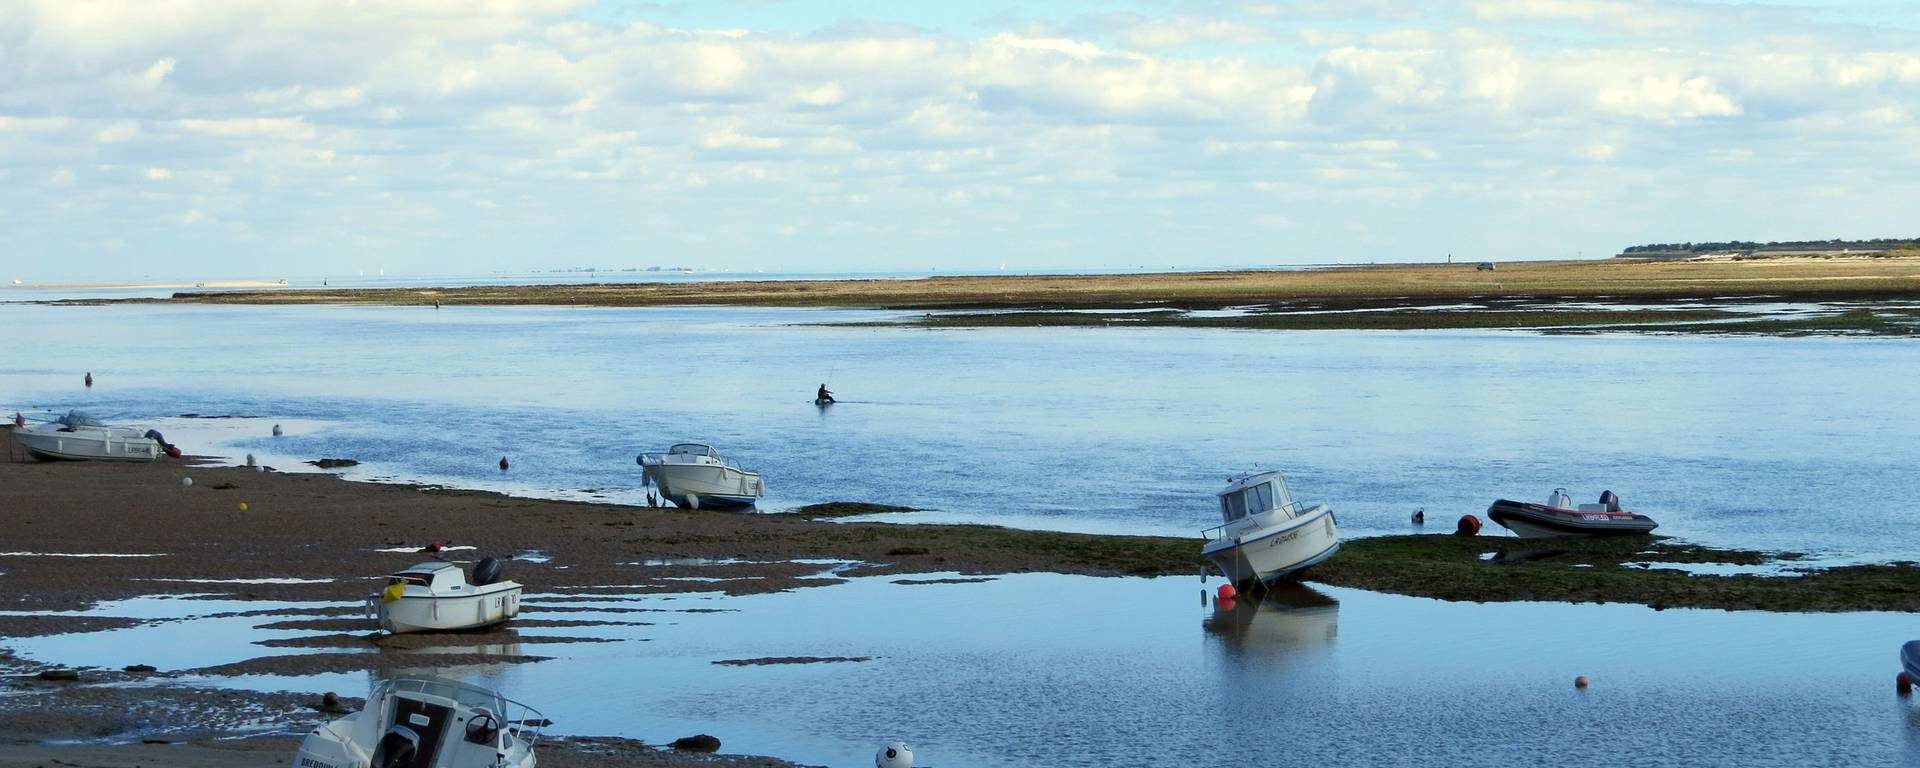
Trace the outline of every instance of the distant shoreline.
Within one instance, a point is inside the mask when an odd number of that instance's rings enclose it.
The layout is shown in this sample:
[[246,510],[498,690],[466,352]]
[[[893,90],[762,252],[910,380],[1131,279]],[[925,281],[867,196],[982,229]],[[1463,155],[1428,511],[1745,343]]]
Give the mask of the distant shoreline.
[[1351,266],[1315,269],[1090,275],[970,276],[888,279],[730,281],[485,286],[441,288],[309,288],[266,290],[183,291],[162,299],[78,300],[150,303],[263,304],[641,306],[702,305],[924,309],[1180,308],[1203,309],[1307,300],[1345,304],[1390,305],[1444,299],[1634,299],[1741,298],[1800,299],[1920,297],[1920,257],[1664,261],[1621,259],[1543,262],[1473,263]]
[[286,287],[286,281],[244,280],[232,280],[228,281],[210,281],[154,283],[98,284],[72,283],[68,284],[14,284],[0,285],[0,288],[19,290],[173,290],[209,288],[261,288]]

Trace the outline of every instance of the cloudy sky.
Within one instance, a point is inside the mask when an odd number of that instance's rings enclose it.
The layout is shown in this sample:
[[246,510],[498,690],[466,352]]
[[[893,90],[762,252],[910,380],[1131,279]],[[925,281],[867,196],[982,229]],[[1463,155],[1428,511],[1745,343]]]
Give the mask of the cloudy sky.
[[593,2],[589,0],[370,0],[366,2],[13,0],[0,4],[0,281],[268,278],[372,273],[438,274],[663,264],[752,271],[1100,268],[1593,257],[1644,241],[1920,236],[1920,3],[1731,3],[1624,0],[1270,0],[1251,2]]

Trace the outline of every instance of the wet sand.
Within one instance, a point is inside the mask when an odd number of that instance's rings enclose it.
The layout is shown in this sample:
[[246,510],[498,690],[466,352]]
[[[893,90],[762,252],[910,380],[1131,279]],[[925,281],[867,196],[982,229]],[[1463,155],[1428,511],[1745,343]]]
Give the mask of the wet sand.
[[[47,768],[52,765],[79,768],[253,768],[291,764],[300,739],[292,736],[272,736],[233,740],[196,740],[182,743],[105,745],[99,744],[78,745],[0,744],[0,768]],[[549,768],[677,768],[683,766],[726,766],[732,768],[786,768],[795,764],[773,758],[679,753],[620,739],[570,739],[541,742],[537,748],[539,765]]]
[[[0,617],[0,765],[169,765],[286,764],[295,742],[272,739],[171,746],[102,746],[99,741],[200,740],[268,730],[293,735],[330,716],[314,711],[309,695],[230,692],[171,684],[180,677],[435,669],[447,665],[538,662],[543,644],[520,629],[647,623],[679,611],[729,610],[723,606],[676,609],[607,606],[663,593],[751,594],[841,583],[828,569],[847,575],[1058,571],[1099,575],[1190,573],[1198,566],[1190,541],[1021,532],[974,526],[910,526],[827,522],[796,514],[741,514],[524,499],[488,493],[345,481],[329,474],[264,472],[164,460],[152,464],[0,461],[0,524],[8,533],[0,547],[0,611],[40,613]],[[260,617],[261,625],[330,633],[281,642],[260,642],[255,658],[196,669],[119,670],[147,662],[135,646],[105,669],[80,669],[76,681],[41,680],[47,667],[15,657],[3,648],[15,639],[122,628],[141,621],[118,616],[48,616],[42,612],[82,611],[103,602],[156,594],[257,602],[260,607],[222,615]],[[414,550],[435,539],[452,542],[444,558],[468,567],[481,556],[534,555],[507,562],[506,576],[545,596],[506,626],[473,633],[380,636],[356,605],[394,571],[435,556]],[[543,765],[786,765],[760,758],[723,760],[661,752],[621,740],[576,740],[542,748]],[[592,601],[592,612],[631,618],[581,622],[568,602]],[[289,620],[284,601],[334,602]],[[42,747],[48,741],[89,741],[87,746]]]

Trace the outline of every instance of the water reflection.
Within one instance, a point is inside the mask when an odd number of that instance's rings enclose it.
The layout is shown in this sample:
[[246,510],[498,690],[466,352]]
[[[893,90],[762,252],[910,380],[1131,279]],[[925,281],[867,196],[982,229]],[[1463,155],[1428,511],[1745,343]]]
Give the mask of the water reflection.
[[1203,622],[1203,628],[1228,652],[1241,655],[1283,654],[1306,648],[1331,644],[1336,636],[1339,601],[1309,586],[1297,583],[1271,587],[1258,594],[1250,594],[1236,600],[1225,601],[1213,608]]

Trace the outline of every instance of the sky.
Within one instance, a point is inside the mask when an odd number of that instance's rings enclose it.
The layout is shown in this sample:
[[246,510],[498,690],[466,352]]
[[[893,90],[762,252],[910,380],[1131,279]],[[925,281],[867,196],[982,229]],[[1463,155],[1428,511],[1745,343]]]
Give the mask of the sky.
[[570,0],[367,0],[363,2],[10,0],[0,4],[0,283],[460,274],[659,265],[774,272],[1102,269],[1603,257],[1640,242],[1920,237],[1920,3],[1732,3],[1641,0],[1301,0],[1029,3],[728,0],[701,3]]

